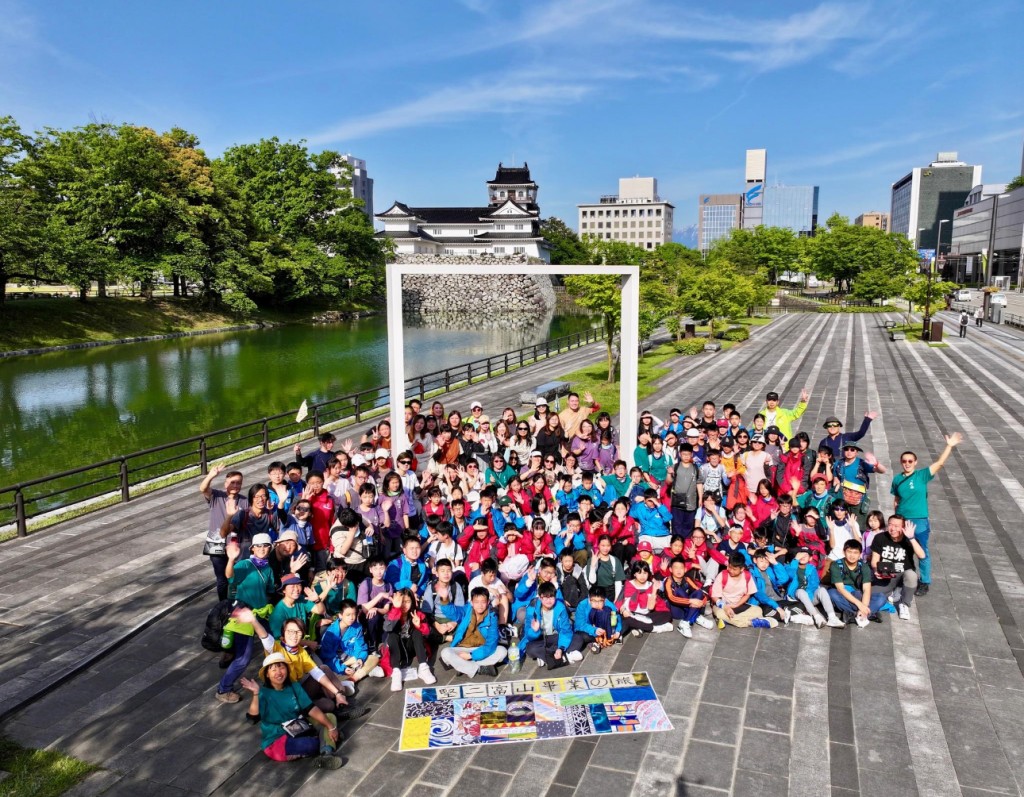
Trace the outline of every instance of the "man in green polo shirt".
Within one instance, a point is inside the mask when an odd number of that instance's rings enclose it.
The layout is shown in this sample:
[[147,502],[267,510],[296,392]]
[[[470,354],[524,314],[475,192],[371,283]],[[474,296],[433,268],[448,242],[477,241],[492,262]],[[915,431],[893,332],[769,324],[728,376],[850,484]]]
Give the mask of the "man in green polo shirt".
[[[894,477],[891,486],[891,492],[895,501],[895,511],[916,525],[916,539],[928,555],[930,528],[928,517],[928,484],[944,465],[953,450],[962,440],[962,435],[958,432],[945,436],[946,446],[939,458],[928,467],[918,469],[916,453],[909,451],[903,452],[900,457],[902,471]],[[928,593],[930,581],[931,558],[930,554],[918,562],[918,570],[920,581],[915,595],[924,595]]]

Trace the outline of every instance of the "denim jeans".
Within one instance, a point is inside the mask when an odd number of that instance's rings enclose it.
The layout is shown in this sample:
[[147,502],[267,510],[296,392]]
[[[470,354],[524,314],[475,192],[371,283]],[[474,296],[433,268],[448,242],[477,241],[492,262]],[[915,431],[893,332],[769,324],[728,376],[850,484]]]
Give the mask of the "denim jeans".
[[920,582],[925,584],[929,584],[931,580],[931,558],[929,548],[930,526],[928,518],[907,518],[907,521],[913,522],[916,528],[915,534],[915,538],[921,546],[927,556],[923,559],[917,559],[917,569]]
[[234,648],[235,656],[228,667],[218,686],[218,691],[222,693],[233,691],[237,681],[244,673],[251,659],[255,646],[261,643],[254,634],[247,636],[236,632],[234,638]]
[[[827,591],[835,608],[840,611],[855,614],[858,612],[858,608],[841,594],[834,586]],[[869,601],[869,614],[876,614],[886,602],[886,595],[873,591]],[[851,589],[848,586],[847,590],[859,600],[863,598],[863,594],[861,590]]]

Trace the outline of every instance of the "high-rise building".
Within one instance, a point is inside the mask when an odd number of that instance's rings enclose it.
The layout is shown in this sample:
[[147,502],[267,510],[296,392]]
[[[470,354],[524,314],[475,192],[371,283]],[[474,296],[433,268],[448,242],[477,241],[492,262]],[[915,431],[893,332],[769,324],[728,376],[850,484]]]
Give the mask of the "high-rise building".
[[706,194],[700,196],[698,214],[698,248],[705,254],[717,240],[728,237],[732,230],[742,227],[743,222],[744,194]]
[[578,230],[580,235],[605,240],[616,240],[626,242],[649,250],[672,240],[674,206],[658,196],[656,177],[634,177],[619,179],[619,194],[602,196],[597,203],[578,205]]
[[884,212],[876,211],[870,211],[857,216],[854,222],[855,226],[871,227],[885,232],[889,232],[889,214]]
[[764,218],[765,186],[767,167],[767,154],[766,149],[747,149],[746,153],[745,174],[745,183],[743,201],[742,226],[746,229],[753,229],[765,223]]
[[[364,210],[372,225],[374,216],[373,205],[373,179],[368,176],[366,163],[364,159],[357,158],[347,153],[339,158],[350,166],[351,191],[354,198],[362,201]],[[336,176],[340,176],[342,171],[339,167],[331,170]]]
[[[761,223],[765,226],[788,228],[801,237],[813,237],[816,232],[818,220],[818,208],[819,186],[800,186],[768,185],[764,190],[764,198]],[[744,226],[746,226],[747,211],[745,206],[744,211]]]
[[972,188],[982,182],[982,166],[970,165],[957,159],[957,152],[939,152],[935,160],[927,166],[916,168],[891,185],[890,231],[904,235],[915,242],[917,248],[937,249],[940,220],[948,220],[942,231],[944,241],[948,243],[951,228],[949,223],[957,210],[961,208]]

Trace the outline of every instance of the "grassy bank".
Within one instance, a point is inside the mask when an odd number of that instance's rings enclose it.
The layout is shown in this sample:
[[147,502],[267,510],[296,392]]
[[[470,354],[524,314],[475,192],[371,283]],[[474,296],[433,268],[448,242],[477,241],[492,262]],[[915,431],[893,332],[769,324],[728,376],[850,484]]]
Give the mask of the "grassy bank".
[[7,797],[57,797],[79,782],[96,769],[93,765],[70,757],[54,750],[35,750],[24,748],[8,739],[0,736],[0,769],[11,774],[0,783],[0,795]]
[[225,312],[206,309],[191,299],[160,299],[149,302],[139,298],[124,298],[90,299],[84,302],[69,298],[45,298],[7,302],[0,312],[0,351],[63,345],[72,343],[112,341],[118,339],[212,329],[246,323],[264,322],[279,323],[304,322],[324,308],[305,308],[294,310],[262,310],[251,318],[242,319]]

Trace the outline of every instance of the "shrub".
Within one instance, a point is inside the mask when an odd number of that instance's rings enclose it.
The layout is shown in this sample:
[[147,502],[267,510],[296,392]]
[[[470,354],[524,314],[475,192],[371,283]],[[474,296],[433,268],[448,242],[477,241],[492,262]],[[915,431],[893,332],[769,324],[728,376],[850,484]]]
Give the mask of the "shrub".
[[818,307],[818,312],[823,313],[879,313],[902,312],[897,308],[889,305],[879,306],[848,306],[844,307],[836,305],[822,305]]
[[750,338],[750,332],[748,328],[740,326],[735,326],[715,333],[714,338],[727,341],[744,341]]
[[685,355],[694,355],[703,353],[706,339],[702,338],[691,338],[679,341],[674,344],[675,351],[680,354]]

